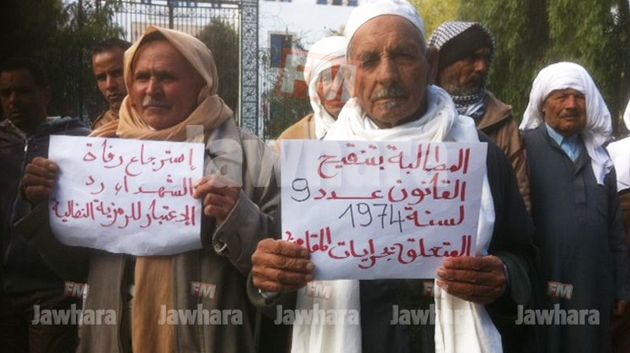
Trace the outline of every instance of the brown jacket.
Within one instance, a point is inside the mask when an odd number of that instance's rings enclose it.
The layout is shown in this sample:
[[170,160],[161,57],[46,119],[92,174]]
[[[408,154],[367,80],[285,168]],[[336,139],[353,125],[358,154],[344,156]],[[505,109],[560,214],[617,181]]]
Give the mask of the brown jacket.
[[114,120],[118,120],[119,117],[117,112],[112,111],[114,110],[108,109],[110,110],[105,111],[98,116],[92,123],[92,129],[95,130],[100,127]]
[[[251,257],[259,240],[268,235],[280,233],[275,218],[279,201],[279,188],[277,182],[277,156],[259,140],[239,130],[233,120],[229,119],[211,134],[206,145],[207,153],[211,160],[206,159],[206,165],[213,163],[222,174],[235,178],[242,177],[242,189],[240,198],[226,220],[214,229],[206,219],[202,224],[201,237],[204,248],[173,256],[173,276],[175,283],[173,308],[178,312],[168,313],[180,320],[180,324],[176,326],[177,336],[177,353],[246,353],[255,351],[254,332],[255,310],[248,300],[246,292],[246,279],[251,267]],[[89,262],[89,293],[86,298],[84,312],[95,310],[115,310],[115,325],[82,325],[79,332],[80,344],[77,352],[94,353],[131,353],[129,318],[129,273],[133,273],[132,256],[94,251]],[[187,313],[195,316],[192,323],[185,324],[181,321]]]
[[516,176],[518,186],[528,212],[531,212],[530,193],[528,172],[528,166],[523,141],[519,134],[518,128],[512,116],[512,107],[503,103],[495,97],[492,93],[488,91],[488,97],[486,109],[486,113],[476,122],[477,128],[486,134],[504,152],[514,169]]
[[283,131],[277,139],[278,140],[306,139],[316,139],[315,128],[315,121],[313,117],[313,113],[310,113],[300,120]]

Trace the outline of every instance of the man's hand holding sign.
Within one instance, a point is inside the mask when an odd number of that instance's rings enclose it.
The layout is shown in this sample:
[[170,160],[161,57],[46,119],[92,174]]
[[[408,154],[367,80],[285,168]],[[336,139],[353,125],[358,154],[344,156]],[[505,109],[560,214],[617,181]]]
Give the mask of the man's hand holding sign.
[[226,178],[219,175],[211,175],[203,178],[195,185],[193,196],[197,199],[201,199],[203,203],[203,211],[206,216],[215,218],[219,223],[223,223],[236,204],[238,200],[241,188],[233,182]]

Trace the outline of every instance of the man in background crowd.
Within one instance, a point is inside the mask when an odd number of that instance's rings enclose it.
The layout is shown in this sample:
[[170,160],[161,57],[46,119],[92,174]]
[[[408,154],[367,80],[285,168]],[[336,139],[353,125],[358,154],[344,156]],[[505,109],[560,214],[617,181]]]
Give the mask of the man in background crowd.
[[604,147],[612,132],[610,112],[590,75],[583,67],[573,63],[562,62],[548,66],[540,71],[533,84],[528,105],[521,124],[530,168],[532,215],[536,229],[535,242],[541,253],[541,274],[545,291],[543,309],[566,314],[574,312],[584,316],[593,315],[597,317],[570,326],[560,320],[544,326],[547,353],[568,352],[609,352],[611,348],[610,322],[612,314],[622,314],[630,297],[630,271],[617,190],[617,183],[613,163]]
[[124,83],[123,73],[124,61],[124,52],[130,47],[131,43],[117,38],[111,38],[100,42],[94,48],[92,52],[92,67],[98,88],[109,105],[108,109],[95,118],[92,123],[92,128],[96,129],[111,121],[117,120],[120,107],[123,100],[127,93],[126,87]]
[[523,144],[512,114],[512,107],[502,102],[486,89],[486,81],[495,50],[495,43],[494,38],[487,28],[476,22],[445,22],[436,29],[429,40],[429,45],[438,49],[439,54],[436,83],[451,95],[459,113],[473,118],[478,129],[485,133],[489,138],[501,148],[510,161],[515,171],[520,191],[526,206],[530,211],[529,188],[526,157]]
[[23,187],[20,182],[24,173],[24,166],[37,157],[47,156],[49,138],[51,134],[86,135],[89,131],[79,120],[68,118],[47,118],[47,107],[51,98],[51,91],[45,74],[39,65],[30,60],[16,58],[5,62],[0,68],[0,101],[6,119],[0,123],[0,245],[2,262],[0,268],[0,350],[14,353],[39,352],[65,353],[74,351],[77,344],[77,325],[71,322],[43,322],[38,319],[45,315],[51,316],[51,310],[70,310],[73,306],[80,311],[81,298],[66,295],[64,280],[84,282],[88,269],[81,265],[85,255],[77,249],[61,245],[48,230],[47,237],[31,237],[14,227],[14,223],[31,209],[31,205],[22,198]]

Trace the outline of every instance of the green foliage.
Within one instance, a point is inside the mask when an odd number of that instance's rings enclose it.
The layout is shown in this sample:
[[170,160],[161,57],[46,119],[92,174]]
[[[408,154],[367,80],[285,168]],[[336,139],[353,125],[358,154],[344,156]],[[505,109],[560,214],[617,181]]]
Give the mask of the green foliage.
[[416,8],[425,21],[426,32],[427,38],[441,23],[448,21],[452,21],[457,19],[460,6],[460,0],[411,0],[411,2]]
[[197,36],[212,52],[217,66],[218,74],[218,95],[223,98],[227,105],[235,111],[238,107],[239,97],[239,37],[238,33],[230,24],[219,19],[213,19]]
[[97,43],[107,38],[114,37],[122,38],[122,29],[111,21],[117,6],[115,1],[109,1],[98,7],[88,1],[71,3],[65,7],[62,15],[62,22],[55,34],[54,41],[44,54],[48,59],[47,61],[51,67],[51,77],[55,79],[55,84],[59,86],[56,96],[60,98],[53,107],[60,115],[87,116],[92,119],[108,106],[97,88],[91,67],[92,47]]
[[94,1],[73,2],[64,6],[61,0],[10,0],[5,4],[1,34],[3,49],[0,60],[4,60],[11,56],[26,56],[38,60],[49,76],[53,93],[53,100],[49,108],[49,115],[92,116],[106,105],[97,89],[91,70],[91,48],[97,42],[109,37],[121,36],[123,31],[112,23],[113,12],[116,8],[117,2],[109,1],[97,8]]
[[[629,28],[622,29],[615,26],[615,16],[611,10],[617,1],[613,0],[599,0],[594,4],[587,6],[583,2],[573,4],[566,0],[556,0],[549,3],[550,32],[549,37],[551,42],[546,61],[553,62],[563,60],[571,60],[582,64],[593,76],[612,112],[618,112],[625,100],[621,102],[618,94],[621,88],[622,78],[619,74],[623,72],[623,42],[621,38],[624,32],[628,34]],[[567,18],[579,19],[579,26],[575,26],[575,21],[567,22]],[[626,1],[625,6],[629,6]]]
[[514,106],[516,116],[520,117],[526,106],[532,82],[538,71],[548,64],[560,61],[572,61],[583,65],[592,75],[599,87],[614,117],[618,117],[630,94],[630,85],[628,77],[630,73],[630,24],[628,20],[629,4],[627,0],[585,0],[581,1],[565,0],[470,0],[462,3],[460,14],[461,19],[478,21],[488,26],[497,39],[497,52],[489,78],[489,88],[496,93],[498,97]]

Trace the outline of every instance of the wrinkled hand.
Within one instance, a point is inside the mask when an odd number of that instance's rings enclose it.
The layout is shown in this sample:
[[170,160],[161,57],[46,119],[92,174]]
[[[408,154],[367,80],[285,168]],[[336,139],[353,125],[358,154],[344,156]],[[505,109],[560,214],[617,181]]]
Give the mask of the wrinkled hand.
[[628,307],[628,302],[624,300],[616,300],[615,304],[614,313],[615,316],[619,316],[623,315],[626,311]]
[[230,180],[224,177],[216,175],[205,176],[195,187],[193,197],[197,199],[203,199],[203,210],[205,215],[209,217],[214,217],[220,224],[224,221],[239,199],[240,191],[240,187]]
[[257,249],[252,256],[253,269],[252,267],[253,283],[254,287],[267,292],[280,292],[295,291],[304,286],[313,279],[314,264],[308,259],[310,258],[308,250],[296,244],[282,240],[264,239],[258,243]]
[[47,159],[40,157],[36,157],[26,166],[23,181],[24,194],[27,200],[33,204],[45,201],[51,196],[56,183],[56,180],[59,173],[59,167],[53,162]]
[[494,302],[502,295],[507,283],[503,262],[495,256],[474,257],[467,256],[463,257],[455,257],[447,259],[437,271],[438,277],[437,285],[451,294],[468,301],[483,304],[488,304]]

